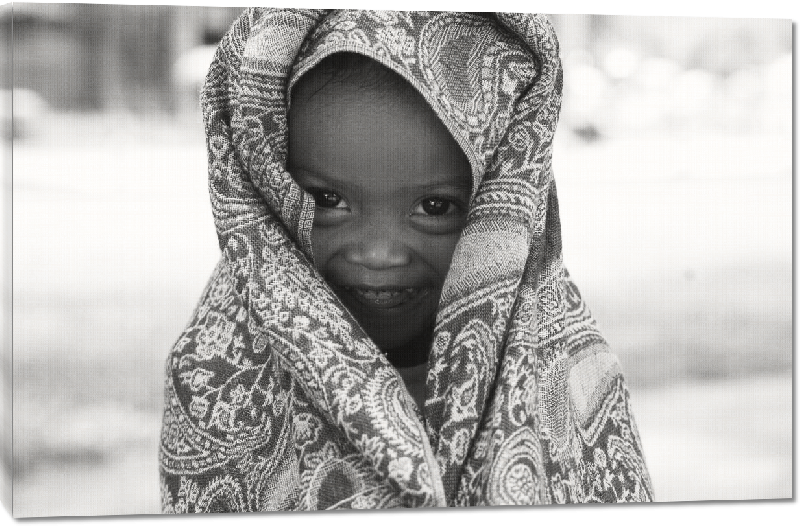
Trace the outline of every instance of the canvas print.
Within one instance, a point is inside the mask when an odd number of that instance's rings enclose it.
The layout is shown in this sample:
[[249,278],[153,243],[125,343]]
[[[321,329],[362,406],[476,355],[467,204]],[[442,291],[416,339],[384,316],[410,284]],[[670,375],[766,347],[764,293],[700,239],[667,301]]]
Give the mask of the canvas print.
[[208,513],[773,499],[792,499],[792,24],[787,20],[459,12],[13,3],[0,11],[4,48],[2,102],[4,193],[4,500],[14,517]]

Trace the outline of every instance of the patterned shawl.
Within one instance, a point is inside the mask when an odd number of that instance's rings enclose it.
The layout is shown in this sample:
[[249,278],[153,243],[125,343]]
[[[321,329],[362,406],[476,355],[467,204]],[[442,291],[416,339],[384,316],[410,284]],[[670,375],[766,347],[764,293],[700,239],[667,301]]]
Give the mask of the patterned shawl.
[[[163,512],[245,511],[649,501],[653,493],[620,369],[563,265],[557,200],[551,167],[552,141],[560,107],[562,79],[557,40],[547,19],[539,15],[295,10],[252,8],[239,17],[217,49],[202,95],[207,141],[211,200],[222,256],[189,323],[168,357],[165,412],[159,453]],[[442,291],[428,366],[426,403],[418,409],[400,377],[315,270],[310,240],[315,204],[286,171],[288,94],[298,78],[325,57],[341,50],[365,54],[400,74],[422,94],[468,156],[473,172],[473,193],[467,220]]]

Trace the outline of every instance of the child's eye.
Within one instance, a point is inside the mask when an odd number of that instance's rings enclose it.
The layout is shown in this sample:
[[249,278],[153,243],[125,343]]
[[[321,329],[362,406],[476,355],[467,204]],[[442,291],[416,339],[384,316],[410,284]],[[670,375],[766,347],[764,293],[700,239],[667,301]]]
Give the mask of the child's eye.
[[424,198],[415,209],[413,213],[434,216],[440,216],[455,212],[457,207],[451,200],[436,197]]
[[308,188],[307,191],[311,194],[315,201],[316,206],[323,208],[329,208],[333,209],[337,208],[346,209],[347,207],[343,199],[333,191],[319,188]]

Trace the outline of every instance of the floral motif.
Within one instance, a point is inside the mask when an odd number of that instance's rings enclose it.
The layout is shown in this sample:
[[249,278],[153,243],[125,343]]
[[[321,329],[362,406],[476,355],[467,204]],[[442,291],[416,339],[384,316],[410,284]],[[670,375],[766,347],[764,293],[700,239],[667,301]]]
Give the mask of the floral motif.
[[407,34],[404,28],[400,27],[385,27],[378,30],[376,35],[380,42],[384,44],[392,55],[402,56],[407,55],[411,55],[414,51],[415,39]]
[[202,326],[197,338],[198,345],[197,350],[198,355],[203,358],[211,358],[215,356],[225,356],[227,349],[233,339],[233,333],[236,326],[234,322],[230,320],[221,313],[212,311],[208,314],[206,324]]

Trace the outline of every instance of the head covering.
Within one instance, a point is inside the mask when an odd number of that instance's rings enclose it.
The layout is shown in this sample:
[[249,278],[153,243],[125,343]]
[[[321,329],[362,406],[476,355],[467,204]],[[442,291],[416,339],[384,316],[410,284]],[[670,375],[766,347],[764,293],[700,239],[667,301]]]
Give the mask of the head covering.
[[[558,208],[551,166],[552,142],[560,107],[562,79],[556,36],[546,18],[538,15],[306,10],[252,8],[244,12],[221,42],[210,69],[202,96],[207,138],[211,200],[222,256],[191,320],[169,355],[160,457],[162,504],[164,512],[244,511],[642,501],[652,500],[652,490],[621,371],[562,263]],[[426,405],[418,409],[399,375],[315,270],[310,240],[315,204],[286,171],[289,92],[297,79],[328,55],[338,52],[362,53],[398,73],[420,92],[465,152],[472,168],[473,192],[467,220],[442,291],[429,361]]]

